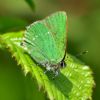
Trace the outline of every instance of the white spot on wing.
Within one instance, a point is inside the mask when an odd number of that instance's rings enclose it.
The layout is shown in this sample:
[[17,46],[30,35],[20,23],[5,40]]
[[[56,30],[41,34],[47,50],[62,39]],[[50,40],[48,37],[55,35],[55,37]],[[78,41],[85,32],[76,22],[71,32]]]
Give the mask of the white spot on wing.
[[50,32],[46,33],[49,34],[50,34]]
[[36,38],[33,38],[33,42],[35,39]]

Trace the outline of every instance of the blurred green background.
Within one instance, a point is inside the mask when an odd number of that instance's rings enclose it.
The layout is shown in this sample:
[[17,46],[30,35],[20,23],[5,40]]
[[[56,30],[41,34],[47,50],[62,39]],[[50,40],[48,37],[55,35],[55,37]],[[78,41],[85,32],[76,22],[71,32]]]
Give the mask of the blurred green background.
[[[91,67],[96,85],[93,92],[93,100],[99,100],[100,98],[100,70],[100,0],[32,0],[0,0],[0,34],[7,32],[15,31],[24,30],[26,26],[35,21],[41,19],[50,14],[57,11],[62,10],[66,11],[68,16],[68,45],[67,49],[70,54],[76,55],[85,50],[88,50],[88,53],[79,57],[81,60]],[[0,100],[38,100],[38,99],[42,100],[46,99],[43,93],[39,92],[38,93],[38,88],[36,86],[36,82],[33,81],[29,75],[25,77],[20,67],[17,67],[17,64],[15,60],[11,58],[11,57],[10,53],[6,52],[6,50],[0,50]],[[34,86],[30,85],[34,83]]]

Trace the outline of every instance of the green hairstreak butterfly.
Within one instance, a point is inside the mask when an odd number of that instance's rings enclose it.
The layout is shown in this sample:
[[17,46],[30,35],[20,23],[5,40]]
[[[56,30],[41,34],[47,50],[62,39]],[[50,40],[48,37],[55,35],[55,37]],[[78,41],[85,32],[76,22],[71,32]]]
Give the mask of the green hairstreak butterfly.
[[49,16],[42,20],[38,21],[37,21],[33,23],[29,26],[27,28],[25,32],[24,41],[23,43],[25,48],[26,48],[27,53],[39,64],[46,67],[47,70],[51,70],[55,72],[62,66],[63,66],[65,57],[66,55],[67,36],[66,27],[67,29],[67,17],[66,12],[60,11],[58,12],[57,12]]

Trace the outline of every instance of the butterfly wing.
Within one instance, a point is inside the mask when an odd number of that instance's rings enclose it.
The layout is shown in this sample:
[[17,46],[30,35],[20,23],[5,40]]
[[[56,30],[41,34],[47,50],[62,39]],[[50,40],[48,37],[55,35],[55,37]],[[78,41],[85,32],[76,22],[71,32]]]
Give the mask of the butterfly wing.
[[40,22],[35,22],[35,23],[28,27],[26,32],[25,35],[24,45],[26,46],[27,50],[27,51],[36,62],[43,64],[45,64],[49,62],[53,63],[57,63],[54,61],[57,61],[58,52],[57,49],[56,44],[53,37],[51,32],[49,32],[48,28],[46,28],[44,24],[42,23],[44,22],[38,21]]
[[[64,18],[65,14],[66,13],[59,12],[57,13],[56,13],[50,17],[49,17],[42,21],[38,21],[30,25],[27,29],[25,33],[25,39],[24,43],[27,49],[27,51],[35,61],[43,65],[47,63],[56,64],[59,62],[60,62],[64,55],[66,45],[65,47],[65,37],[64,37],[66,33],[66,26],[65,21],[66,21],[65,19],[67,18]],[[59,28],[62,27],[64,28]],[[58,30],[57,28],[58,26]],[[63,31],[64,29],[65,31]],[[56,22],[53,22],[54,21]]]
[[63,59],[66,54],[67,42],[67,16],[65,12],[58,12],[53,14],[49,17],[48,17],[44,20],[44,24],[48,27],[49,30],[52,34],[56,43],[56,45],[60,54],[61,54],[60,58]]

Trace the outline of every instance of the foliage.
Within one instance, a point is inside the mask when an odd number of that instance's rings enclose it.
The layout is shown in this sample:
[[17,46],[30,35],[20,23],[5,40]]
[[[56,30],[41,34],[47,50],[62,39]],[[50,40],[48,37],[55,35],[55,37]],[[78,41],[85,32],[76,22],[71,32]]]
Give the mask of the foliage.
[[33,79],[37,81],[37,86],[38,84],[39,90],[43,91],[42,90],[43,88],[44,92],[46,92],[50,100],[74,100],[83,100],[92,99],[91,96],[92,94],[92,90],[94,83],[92,75],[91,75],[92,73],[89,67],[87,66],[76,58],[69,54],[67,54],[67,56],[65,60],[66,64],[67,64],[65,68],[61,69],[61,70],[58,76],[54,78],[52,72],[47,72],[49,73],[44,74],[44,70],[46,70],[42,68],[42,66],[37,65],[30,57],[30,56],[26,54],[21,45],[21,43],[23,39],[23,35],[24,31],[20,31],[22,32],[15,32],[9,33],[2,35],[0,35],[0,42],[1,46],[0,47],[4,49],[7,48],[11,53],[13,58],[14,56],[17,61],[17,63],[21,65],[22,70],[23,70],[25,75],[27,75],[27,73],[30,73]]

